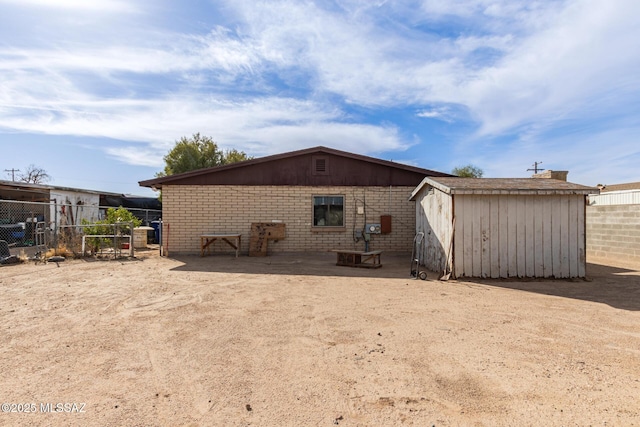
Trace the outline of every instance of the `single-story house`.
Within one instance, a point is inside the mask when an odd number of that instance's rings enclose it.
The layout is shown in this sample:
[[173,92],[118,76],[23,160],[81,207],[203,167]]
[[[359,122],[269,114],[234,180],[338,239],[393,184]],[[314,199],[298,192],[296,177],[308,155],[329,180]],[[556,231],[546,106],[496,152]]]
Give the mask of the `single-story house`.
[[[316,147],[143,181],[139,185],[162,190],[163,210],[163,247],[171,253],[193,254],[200,253],[201,245],[200,235],[211,233],[236,233],[242,235],[241,252],[248,253],[252,223],[271,223],[284,224],[285,238],[269,244],[269,251],[289,252],[296,251],[324,251],[335,249],[410,251],[415,233],[415,208],[409,198],[412,190],[427,176],[443,177],[452,175],[394,162],[322,147]],[[226,249],[221,244],[217,250]]]
[[505,278],[515,277],[570,278],[585,277],[586,264],[585,209],[587,195],[597,193],[599,189],[571,183],[560,179],[536,178],[485,178],[427,177],[413,191],[411,199],[416,202],[416,230],[425,234],[421,255],[428,269],[435,271],[450,272],[454,278],[468,277]]
[[589,195],[589,203],[586,216],[587,230],[587,257],[604,261],[618,261],[640,263],[640,182],[626,183],[600,186],[600,195]]

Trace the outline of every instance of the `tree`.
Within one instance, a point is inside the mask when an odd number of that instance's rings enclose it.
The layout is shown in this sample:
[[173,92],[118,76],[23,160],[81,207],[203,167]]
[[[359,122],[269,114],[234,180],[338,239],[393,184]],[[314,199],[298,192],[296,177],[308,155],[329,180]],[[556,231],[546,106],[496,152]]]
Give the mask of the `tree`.
[[459,177],[482,178],[485,172],[480,168],[471,164],[461,167],[456,167],[452,170],[452,174],[456,175]]
[[217,144],[209,136],[201,136],[200,133],[194,133],[191,138],[183,137],[180,139],[164,158],[165,163],[165,167],[163,171],[156,174],[158,177],[176,174],[198,169],[222,165],[252,159],[246,153],[233,149],[224,151],[218,148]]
[[31,164],[26,169],[25,173],[19,175],[19,181],[27,183],[40,184],[47,182],[51,179],[50,175],[43,169]]
[[253,157],[248,157],[244,152],[233,149],[229,149],[224,151],[223,158],[223,164],[228,164],[242,161],[251,159]]

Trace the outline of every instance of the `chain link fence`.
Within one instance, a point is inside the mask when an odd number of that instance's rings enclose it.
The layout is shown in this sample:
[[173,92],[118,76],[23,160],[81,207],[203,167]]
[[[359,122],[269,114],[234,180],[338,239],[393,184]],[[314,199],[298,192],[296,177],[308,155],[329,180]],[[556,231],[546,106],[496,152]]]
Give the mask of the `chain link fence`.
[[[15,255],[21,248],[25,253],[46,252],[50,250],[65,252],[69,255],[98,254],[108,252],[118,256],[123,249],[132,249],[132,234],[130,224],[95,224],[105,218],[108,207],[94,205],[66,204],[54,202],[33,202],[6,200],[0,200],[0,240],[4,240]],[[127,208],[133,215],[142,221],[142,225],[153,228],[148,232],[148,242],[157,243],[157,231],[162,212],[161,210]],[[100,236],[90,238],[89,235]]]

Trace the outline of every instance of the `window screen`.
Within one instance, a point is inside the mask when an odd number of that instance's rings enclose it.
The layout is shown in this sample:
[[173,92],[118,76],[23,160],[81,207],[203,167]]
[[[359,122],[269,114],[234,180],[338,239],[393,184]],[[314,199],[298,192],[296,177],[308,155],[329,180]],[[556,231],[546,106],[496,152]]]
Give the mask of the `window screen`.
[[329,227],[344,227],[344,196],[338,196],[332,195],[330,196],[313,196],[313,225],[320,227],[326,226]]

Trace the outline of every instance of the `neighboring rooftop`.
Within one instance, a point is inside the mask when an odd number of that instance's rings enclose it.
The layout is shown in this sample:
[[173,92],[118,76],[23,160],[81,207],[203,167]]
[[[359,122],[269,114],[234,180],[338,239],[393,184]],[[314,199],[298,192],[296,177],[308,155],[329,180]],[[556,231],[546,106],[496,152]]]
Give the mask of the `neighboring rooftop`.
[[640,182],[634,182],[630,183],[627,183],[607,185],[598,186],[600,189],[601,193],[611,192],[616,191],[640,190]]
[[[119,200],[122,205],[128,208],[127,204],[134,204],[149,203],[145,201],[156,199],[151,197],[125,195],[120,193],[115,193],[95,190],[91,190],[45,184],[37,184],[18,181],[0,180],[0,199],[14,200],[36,202],[50,202],[50,191],[62,191],[98,195],[102,199]],[[148,207],[152,210],[156,207]]]
[[101,194],[120,195],[116,193],[109,193],[100,191],[83,189],[43,184],[25,183],[27,182],[16,181],[0,180],[0,188],[7,189],[21,189],[26,190],[28,189],[41,192],[43,191],[56,190],[65,191],[82,192],[90,194]]

